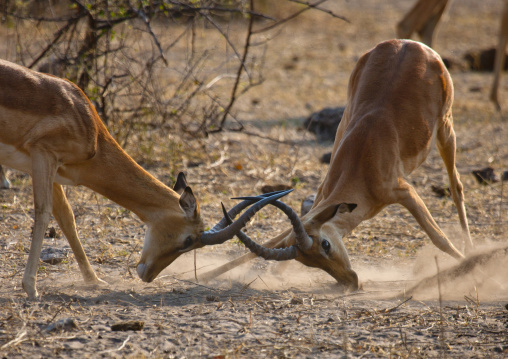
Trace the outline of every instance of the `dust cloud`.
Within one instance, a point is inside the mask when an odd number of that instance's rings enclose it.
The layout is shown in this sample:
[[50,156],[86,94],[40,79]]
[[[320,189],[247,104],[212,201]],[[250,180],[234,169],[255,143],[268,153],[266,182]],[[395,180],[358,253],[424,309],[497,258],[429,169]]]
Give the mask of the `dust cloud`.
[[194,256],[192,252],[182,256],[161,274],[195,282],[197,272],[197,283],[214,288],[229,288],[234,286],[259,290],[277,291],[284,290],[329,296],[354,295],[369,298],[386,298],[412,295],[415,300],[438,300],[440,295],[443,300],[463,300],[465,296],[477,300],[485,301],[506,300],[508,296],[508,247],[505,243],[485,243],[478,245],[463,261],[458,261],[443,253],[430,243],[420,249],[414,259],[394,260],[367,257],[361,258],[352,258],[353,267],[359,276],[362,289],[354,294],[345,292],[343,287],[338,286],[334,279],[322,270],[306,267],[297,261],[281,262],[265,261],[261,259],[253,259],[214,279],[206,282],[199,279],[201,275],[237,257],[214,253],[198,253],[196,259],[196,273],[194,269]]
[[[280,262],[266,261],[262,259],[256,258],[247,262],[214,279],[205,282],[200,277],[207,272],[239,256],[231,256],[213,253],[198,253],[196,259],[196,270],[198,283],[212,287],[230,287],[234,285],[238,285],[258,290],[293,290],[325,293],[331,287],[337,287],[335,280],[322,270],[309,268],[296,261]],[[162,275],[174,275],[175,277],[196,282],[196,274],[194,268],[194,256],[189,253],[177,259]]]
[[[466,296],[478,300],[486,301],[506,300],[508,296],[508,245],[504,243],[486,243],[476,246],[474,250],[466,256],[465,260],[457,261],[444,257],[443,253],[437,253],[438,249],[426,248],[419,254],[418,262],[427,262],[427,269],[424,277],[421,273],[414,273],[418,280],[414,286],[408,289],[408,294],[412,294],[419,299],[438,299],[440,294],[443,299],[450,300],[461,300]],[[437,266],[440,268],[438,273]]]

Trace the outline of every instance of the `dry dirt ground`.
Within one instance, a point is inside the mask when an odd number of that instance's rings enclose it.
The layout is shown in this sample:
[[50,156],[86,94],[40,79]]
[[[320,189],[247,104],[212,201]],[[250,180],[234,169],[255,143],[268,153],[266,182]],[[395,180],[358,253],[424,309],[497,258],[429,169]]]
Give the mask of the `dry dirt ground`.
[[[482,186],[470,175],[472,170],[492,165],[498,173],[508,169],[508,126],[487,100],[492,75],[451,69],[456,91],[454,115],[457,138],[457,166],[463,182],[472,237],[479,249],[496,255],[461,265],[438,253],[407,211],[398,206],[390,206],[373,219],[360,225],[344,242],[363,285],[361,292],[344,293],[327,274],[295,263],[273,264],[258,259],[208,283],[198,280],[201,274],[246,252],[236,241],[182,256],[148,285],[136,277],[135,268],[146,228],[133,214],[85,188],[66,188],[74,210],[82,242],[95,270],[109,285],[97,288],[84,286],[67,243],[55,222],[56,238],[46,238],[44,245],[68,254],[64,261],[56,265],[42,263],[38,275],[39,302],[28,302],[20,285],[29,246],[33,214],[30,179],[22,173],[9,172],[14,189],[0,191],[0,355],[7,358],[190,357],[230,358],[239,357],[387,357],[500,358],[508,356],[508,276],[506,252],[508,228],[508,186],[501,183]],[[347,80],[357,58],[377,43],[395,36],[394,25],[414,1],[336,0],[329,7],[350,20],[350,24],[316,12],[289,24],[274,36],[266,59],[266,82],[240,99],[236,114],[250,130],[276,141],[239,133],[219,133],[199,142],[186,142],[173,135],[160,141],[149,156],[132,143],[126,150],[158,178],[169,184],[175,173],[183,169],[202,204],[203,215],[209,225],[218,221],[220,200],[231,206],[233,195],[258,193],[264,184],[293,184],[296,190],[285,201],[297,209],[302,199],[315,191],[328,168],[317,159],[332,146],[322,145],[298,126],[312,110],[345,104]],[[453,2],[435,43],[435,49],[445,57],[460,60],[465,50],[494,46],[501,0],[465,0]],[[430,186],[447,186],[447,177],[437,151],[433,151],[425,164],[410,177],[438,223],[452,240],[460,240],[458,220],[451,198],[437,198]],[[267,209],[254,219],[247,232],[262,241],[289,225],[275,210]],[[501,79],[501,102],[508,117],[508,77]],[[115,324],[133,320],[131,330],[119,330]],[[441,282],[420,279],[436,274],[439,265]],[[181,161],[172,163],[176,150]]]

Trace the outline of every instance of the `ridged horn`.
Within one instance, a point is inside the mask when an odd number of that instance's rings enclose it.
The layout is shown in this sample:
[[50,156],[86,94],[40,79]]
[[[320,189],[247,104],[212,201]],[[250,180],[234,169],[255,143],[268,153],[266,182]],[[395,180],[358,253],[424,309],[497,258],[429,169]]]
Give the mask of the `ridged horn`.
[[254,215],[257,212],[267,205],[292,192],[294,190],[290,190],[277,192],[268,196],[248,197],[249,198],[255,198],[255,200],[244,201],[234,207],[234,212],[232,209],[230,216],[232,215],[236,216],[243,209],[252,204],[253,205],[235,221],[228,225],[227,219],[223,219],[215,226],[211,229],[202,233],[200,239],[203,245],[208,245],[221,244],[235,236],[246,224]]
[[[254,253],[258,256],[263,258],[267,260],[273,260],[282,261],[294,259],[298,256],[298,248],[295,244],[289,247],[278,249],[271,248],[267,248],[259,244],[254,241],[247,235],[240,230],[236,235],[249,250]],[[223,205],[222,206],[224,217],[230,223],[234,223]]]
[[[234,218],[246,208],[255,202],[268,197],[279,194],[286,193],[283,195],[286,195],[292,191],[285,190],[283,191],[276,191],[259,195],[254,197],[244,197],[250,200],[245,200],[235,205],[228,213],[231,218]],[[224,229],[228,224],[226,217],[223,217],[213,228],[208,231],[212,232]],[[235,197],[231,199],[239,199]]]
[[[279,201],[269,203],[272,205],[280,209],[287,215],[290,220],[294,230],[295,234],[296,242],[300,250],[305,251],[312,247],[312,240],[306,232],[304,227],[297,214],[291,207],[284,203]],[[259,197],[236,197],[235,199],[240,199],[244,201],[242,202],[248,201],[255,202],[259,201]]]

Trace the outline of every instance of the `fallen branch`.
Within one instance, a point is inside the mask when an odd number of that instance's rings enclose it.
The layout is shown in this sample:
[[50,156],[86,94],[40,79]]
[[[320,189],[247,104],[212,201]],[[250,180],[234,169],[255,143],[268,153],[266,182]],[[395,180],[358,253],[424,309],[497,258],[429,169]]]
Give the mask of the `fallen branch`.
[[27,331],[25,330],[25,326],[23,326],[22,330],[20,330],[15,338],[7,343],[0,347],[0,349],[5,349],[9,347],[15,346],[29,339],[22,339],[27,335]]
[[115,352],[120,351],[125,347],[127,343],[130,339],[130,334],[122,344],[121,346],[116,349],[105,350],[98,353],[96,354],[102,354]]
[[409,301],[412,300],[412,296],[411,296],[405,300],[397,305],[391,308],[388,308],[377,311],[377,313],[388,313],[392,312],[396,310],[403,305]]

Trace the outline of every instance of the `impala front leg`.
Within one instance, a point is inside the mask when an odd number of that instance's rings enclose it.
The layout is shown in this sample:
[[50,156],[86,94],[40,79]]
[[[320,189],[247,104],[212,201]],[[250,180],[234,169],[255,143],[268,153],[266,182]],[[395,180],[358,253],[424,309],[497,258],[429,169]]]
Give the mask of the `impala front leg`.
[[35,152],[31,154],[32,164],[32,175],[34,202],[34,208],[35,216],[32,240],[27,264],[22,282],[22,286],[30,300],[36,299],[38,295],[36,288],[36,278],[44,236],[46,230],[50,219],[52,204],[52,185],[55,177],[57,166],[57,160],[52,154]]

